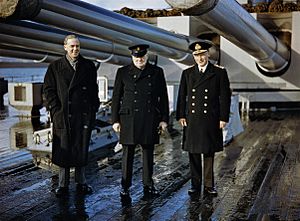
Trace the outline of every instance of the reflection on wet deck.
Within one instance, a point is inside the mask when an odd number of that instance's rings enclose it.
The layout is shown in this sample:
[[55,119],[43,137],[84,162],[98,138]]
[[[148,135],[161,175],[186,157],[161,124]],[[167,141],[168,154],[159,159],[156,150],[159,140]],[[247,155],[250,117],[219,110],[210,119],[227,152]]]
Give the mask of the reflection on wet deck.
[[0,171],[5,170],[19,166],[32,163],[32,156],[29,151],[25,149],[33,144],[33,132],[44,127],[47,119],[45,115],[45,111],[41,109],[42,115],[41,117],[35,117],[31,118],[21,115],[22,113],[13,108],[8,106],[7,94],[4,98],[5,109],[0,111]]
[[39,169],[33,166],[4,175],[0,182],[0,204],[0,218],[4,220],[151,220],[270,220],[300,220],[300,142],[298,137],[300,133],[300,114],[298,110],[288,112],[276,112],[250,113],[244,132],[235,138],[233,142],[222,151],[216,155],[215,165],[216,183],[219,194],[216,198],[200,195],[191,198],[186,192],[190,186],[188,160],[187,154],[180,149],[180,129],[176,122],[170,134],[163,136],[162,144],[157,146],[155,152],[155,173],[154,180],[161,194],[158,198],[147,198],[143,197],[141,178],[142,167],[141,160],[141,150],[137,150],[134,166],[133,185],[131,189],[131,200],[121,201],[119,195],[121,171],[121,152],[109,157],[90,163],[87,170],[88,183],[94,187],[94,193],[87,196],[77,195],[72,181],[69,198],[57,199],[51,191],[57,184],[57,176],[55,172]]

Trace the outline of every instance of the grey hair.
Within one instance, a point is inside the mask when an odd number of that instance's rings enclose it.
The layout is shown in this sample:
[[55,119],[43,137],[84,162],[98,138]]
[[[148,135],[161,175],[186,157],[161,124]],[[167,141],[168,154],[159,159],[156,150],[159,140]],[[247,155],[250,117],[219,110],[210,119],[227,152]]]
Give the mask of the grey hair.
[[79,40],[77,36],[73,34],[69,35],[67,35],[64,40],[64,45],[67,45],[67,41],[70,39],[75,39]]

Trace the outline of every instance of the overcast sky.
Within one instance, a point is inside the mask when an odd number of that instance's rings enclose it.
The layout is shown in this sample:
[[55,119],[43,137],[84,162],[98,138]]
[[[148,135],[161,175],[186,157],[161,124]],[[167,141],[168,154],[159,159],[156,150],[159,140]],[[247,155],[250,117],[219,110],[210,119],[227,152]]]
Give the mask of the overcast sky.
[[161,9],[170,8],[168,4],[163,0],[83,0],[85,1],[103,8],[110,10],[120,10],[121,8],[126,7],[136,9],[145,9],[149,8],[154,9]]

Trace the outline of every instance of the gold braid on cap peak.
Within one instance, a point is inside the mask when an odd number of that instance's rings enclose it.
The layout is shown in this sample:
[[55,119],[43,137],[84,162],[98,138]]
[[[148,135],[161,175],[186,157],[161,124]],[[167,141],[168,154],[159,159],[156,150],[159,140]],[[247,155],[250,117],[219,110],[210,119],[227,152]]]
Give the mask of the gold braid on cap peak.
[[139,51],[140,49],[140,47],[137,47],[136,50]]

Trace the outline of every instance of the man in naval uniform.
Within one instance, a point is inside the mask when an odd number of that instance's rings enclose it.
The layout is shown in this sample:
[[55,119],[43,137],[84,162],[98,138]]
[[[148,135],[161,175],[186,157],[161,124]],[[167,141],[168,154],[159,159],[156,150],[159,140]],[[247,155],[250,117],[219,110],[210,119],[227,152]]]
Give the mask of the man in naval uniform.
[[202,178],[202,153],[204,160],[204,168],[203,172],[204,186],[204,194],[218,195],[215,187],[213,166],[214,164],[214,153],[223,150],[223,144],[222,131],[229,119],[230,105],[230,86],[227,73],[224,68],[211,64],[208,59],[209,55],[208,50],[211,45],[205,41],[192,43],[189,47],[193,54],[194,59],[197,64],[183,71],[181,78],[178,96],[176,118],[184,128],[183,149],[189,153],[189,160],[191,175],[191,188],[188,192],[190,195],[201,192]]
[[113,128],[116,132],[120,132],[120,142],[123,146],[122,171],[122,179],[121,181],[122,189],[120,193],[121,197],[130,197],[129,189],[132,184],[132,178],[134,154],[136,146],[139,144],[142,148],[143,168],[143,175],[144,195],[157,195],[158,193],[154,186],[152,178],[153,172],[153,166],[154,144],[159,144],[159,129],[166,130],[169,119],[168,97],[166,83],[162,68],[155,66],[147,62],[148,58],[147,49],[149,45],[135,45],[130,47],[132,58],[131,64],[118,69],[116,76],[113,92],[112,103],[112,114]]
[[47,70],[44,81],[44,92],[48,109],[49,109],[53,124],[52,162],[59,166],[59,185],[55,192],[56,196],[60,197],[68,194],[68,190],[70,174],[70,167],[75,167],[75,179],[77,192],[85,194],[92,192],[92,188],[86,183],[85,172],[85,167],[88,161],[88,152],[91,133],[95,118],[95,114],[98,110],[100,103],[98,96],[97,71],[95,66],[92,61],[87,60],[80,55],[80,43],[78,38],[74,35],[69,35],[65,37],[64,44],[66,55],[50,64]]

